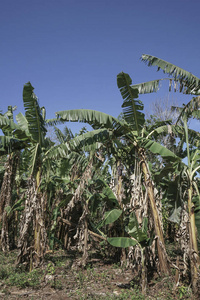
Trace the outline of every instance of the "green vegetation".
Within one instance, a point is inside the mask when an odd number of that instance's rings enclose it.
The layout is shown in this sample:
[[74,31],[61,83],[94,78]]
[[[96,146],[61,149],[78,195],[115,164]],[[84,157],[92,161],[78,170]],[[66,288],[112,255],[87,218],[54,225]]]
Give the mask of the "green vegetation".
[[[98,111],[82,109],[58,111],[54,119],[46,119],[45,107],[40,107],[31,82],[26,83],[23,90],[23,100],[25,115],[19,113],[14,117],[15,107],[8,106],[8,111],[0,116],[0,128],[4,134],[0,138],[0,248],[3,254],[0,260],[9,259],[8,265],[1,261],[0,278],[5,286],[14,286],[18,288],[41,288],[44,284],[61,291],[65,288],[64,279],[71,270],[73,274],[73,283],[76,287],[71,293],[80,299],[93,299],[86,286],[101,283],[102,290],[114,277],[105,268],[100,274],[93,267],[89,268],[92,259],[103,259],[112,261],[114,271],[120,265],[122,274],[129,270],[134,272],[126,290],[121,287],[121,293],[98,294],[98,298],[137,299],[147,299],[149,286],[159,284],[158,275],[166,289],[171,290],[168,295],[161,290],[159,299],[174,297],[181,299],[200,294],[200,268],[199,247],[200,225],[200,182],[199,177],[200,163],[200,132],[190,129],[188,121],[192,118],[200,119],[200,79],[188,72],[161,59],[144,54],[141,59],[150,66],[156,66],[169,75],[169,88],[192,95],[192,101],[181,107],[172,107],[173,120],[165,120],[156,115],[151,115],[150,119],[145,118],[143,103],[138,98],[139,94],[156,92],[162,79],[133,85],[129,75],[122,72],[117,75],[117,85],[122,97],[122,112],[119,118]],[[84,128],[75,136],[67,126],[63,132],[55,126],[71,121],[88,123],[92,127],[92,131],[88,131]],[[47,134],[48,126],[52,126],[56,136],[56,141],[51,140]],[[52,257],[51,253],[61,249],[66,252],[63,257]],[[74,256],[80,269],[73,270]],[[17,257],[11,254],[17,248]],[[171,278],[167,283],[166,278]]]

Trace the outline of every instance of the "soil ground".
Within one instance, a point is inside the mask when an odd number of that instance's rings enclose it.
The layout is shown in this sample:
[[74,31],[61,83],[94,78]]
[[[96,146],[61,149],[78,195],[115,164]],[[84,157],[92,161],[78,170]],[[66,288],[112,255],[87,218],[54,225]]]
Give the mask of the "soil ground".
[[139,281],[132,270],[121,267],[113,261],[101,258],[90,258],[86,267],[82,268],[79,266],[81,258],[74,253],[67,253],[61,250],[46,254],[44,266],[36,269],[30,273],[26,272],[22,267],[15,267],[16,251],[6,255],[0,253],[0,299],[25,299],[42,300],[88,299],[130,299],[134,300],[153,299],[163,300],[168,299],[199,299],[192,296],[191,289],[187,286],[181,285],[175,289],[174,284],[174,276],[166,277],[162,277],[158,275],[154,275],[150,280],[148,284],[147,294],[143,297]]

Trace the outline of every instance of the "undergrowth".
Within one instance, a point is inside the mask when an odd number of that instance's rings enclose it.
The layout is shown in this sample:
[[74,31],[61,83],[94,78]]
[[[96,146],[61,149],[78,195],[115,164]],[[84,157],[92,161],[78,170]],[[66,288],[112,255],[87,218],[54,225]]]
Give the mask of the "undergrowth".
[[[91,260],[85,268],[78,267],[78,258],[61,250],[53,253],[47,253],[44,264],[39,268],[34,269],[32,272],[26,272],[24,265],[15,266],[15,261],[17,256],[17,252],[11,252],[7,254],[0,252],[0,295],[6,294],[8,298],[10,293],[14,290],[28,289],[39,292],[41,296],[44,288],[57,290],[57,293],[61,293],[60,299],[73,299],[79,299],[83,300],[90,299],[101,299],[110,300],[114,299],[123,300],[144,300],[153,298],[158,300],[185,299],[196,299],[192,295],[191,289],[187,286],[181,285],[174,289],[174,275],[167,278],[156,277],[151,280],[146,296],[142,295],[139,281],[134,276],[131,270],[120,266],[117,262],[108,264],[105,260]],[[33,296],[32,299],[40,299]]]

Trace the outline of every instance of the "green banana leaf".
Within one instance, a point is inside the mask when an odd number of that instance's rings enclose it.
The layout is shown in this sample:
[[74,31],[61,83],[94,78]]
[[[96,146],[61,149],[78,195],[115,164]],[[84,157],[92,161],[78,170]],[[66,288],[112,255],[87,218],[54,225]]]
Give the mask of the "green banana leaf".
[[93,127],[93,129],[96,129],[105,128],[114,130],[115,134],[115,135],[120,136],[125,133],[130,132],[130,130],[128,126],[123,120],[121,121],[114,117],[105,113],[100,112],[98,111],[86,109],[77,109],[75,110],[69,110],[56,112],[57,119],[47,121],[47,124],[53,124],[56,120],[62,123],[67,122],[65,121],[78,122],[82,122],[87,123]]
[[141,143],[140,145],[146,149],[147,149],[152,152],[152,153],[161,155],[162,158],[167,159],[171,161],[182,161],[180,160],[182,159],[177,156],[171,151],[157,142],[156,142],[152,140],[146,139],[141,139]]
[[110,211],[105,213],[105,216],[103,221],[105,225],[106,225],[110,224],[114,222],[121,216],[122,212],[123,211],[118,209],[114,209]]
[[138,89],[139,94],[143,94],[157,92],[159,89],[160,82],[161,80],[159,79],[157,80],[156,80],[145,82],[138,84],[131,85],[132,88],[134,89]]
[[65,157],[72,151],[80,151],[81,148],[84,151],[94,151],[99,149],[102,145],[102,143],[106,143],[112,136],[113,132],[109,130],[105,129],[97,129],[99,130],[95,130],[87,132],[70,140],[70,141],[63,144],[60,144],[55,146],[51,148],[46,152],[45,159],[49,158],[60,158]]
[[28,125],[28,129],[31,135],[33,140],[38,143],[42,146],[44,145],[44,138],[46,134],[47,131],[45,127],[45,120],[44,120],[42,115],[42,111],[39,106],[37,98],[33,91],[34,89],[29,81],[28,83],[24,85],[23,94],[23,99],[25,111],[25,115]]
[[143,127],[145,122],[145,116],[143,112],[142,111],[144,107],[142,102],[140,100],[136,100],[137,97],[138,99],[138,89],[135,89],[130,86],[132,84],[132,80],[128,74],[122,72],[117,75],[117,84],[121,94],[124,101],[122,105],[125,120],[131,127],[131,129],[135,131],[139,134],[139,133]]
[[135,214],[133,211],[130,215],[129,219],[128,230],[129,235],[130,235],[140,243],[141,242],[146,241],[148,240],[148,236],[147,233],[148,229],[147,224],[148,226],[148,220],[147,218],[143,218],[143,221],[142,228],[140,228]]
[[[141,58],[143,62],[147,63],[148,66],[157,66],[158,68],[158,72],[161,68],[165,74],[166,73],[171,76],[172,76],[175,82],[175,92],[176,90],[176,83],[179,83],[179,91],[188,94],[194,94],[199,95],[200,93],[200,79],[191,73],[173,64],[161,59],[151,55],[143,54]],[[171,89],[171,85],[170,83],[170,87]]]
[[111,238],[107,238],[107,240],[112,246],[124,248],[128,248],[128,247],[137,245],[138,243],[135,239],[127,237],[113,237]]
[[17,129],[21,129],[20,128],[17,124],[16,125],[12,119],[9,119],[4,116],[0,115],[0,129],[2,129],[2,131],[7,131],[11,133],[12,132]]
[[18,139],[8,136],[0,136],[0,155],[8,154],[9,153],[13,152],[17,150],[22,150],[25,146],[26,144],[22,141]]

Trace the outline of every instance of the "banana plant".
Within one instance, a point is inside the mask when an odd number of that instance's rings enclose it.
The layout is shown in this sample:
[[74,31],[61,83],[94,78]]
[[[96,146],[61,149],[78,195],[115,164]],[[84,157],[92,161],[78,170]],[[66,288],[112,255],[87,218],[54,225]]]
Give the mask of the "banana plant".
[[[11,242],[9,231],[11,226],[12,220],[11,216],[8,212],[14,204],[13,200],[12,193],[14,187],[16,172],[18,167],[19,158],[20,154],[19,150],[21,147],[18,139],[13,138],[12,131],[10,128],[9,124],[12,124],[15,128],[13,120],[13,113],[16,107],[8,106],[8,111],[4,114],[0,114],[0,126],[5,136],[0,136],[0,154],[1,156],[7,153],[7,157],[5,167],[3,181],[1,186],[0,201],[0,215],[1,231],[1,235],[0,244],[2,251],[9,251]],[[13,147],[16,149],[15,153],[12,152]]]
[[56,122],[76,121],[89,123],[94,129],[92,132],[88,132],[84,140],[85,145],[97,143],[109,146],[114,142],[116,146],[121,143],[128,143],[131,147],[135,149],[136,154],[141,162],[141,166],[143,171],[145,185],[147,190],[152,214],[154,221],[154,226],[155,234],[157,237],[157,246],[161,271],[167,274],[169,273],[169,266],[166,254],[161,222],[156,207],[153,183],[151,179],[151,176],[145,154],[146,150],[151,151],[154,155],[160,154],[165,160],[176,161],[180,159],[175,154],[152,139],[153,132],[156,134],[169,130],[166,124],[157,128],[150,134],[144,125],[145,121],[145,117],[143,111],[143,103],[139,100],[137,100],[138,96],[138,90],[131,87],[132,81],[129,75],[123,72],[118,74],[117,79],[117,83],[124,100],[122,105],[123,109],[123,119],[120,120],[109,115],[97,111],[84,109],[78,110],[61,111],[56,113],[57,118],[49,121],[52,124]]
[[[94,208],[94,201],[95,203],[95,208],[106,199],[105,191],[101,192],[102,186],[101,180],[99,180],[98,187],[95,182],[96,177],[102,175],[101,167],[104,160],[101,156],[101,151],[99,148],[100,143],[95,143],[90,148],[87,139],[91,140],[92,136],[83,129],[78,135],[74,136],[70,131],[65,129],[67,135],[62,133],[58,128],[55,128],[57,137],[60,142],[60,144],[55,147],[50,149],[45,156],[45,160],[53,157],[57,159],[58,164],[61,162],[60,166],[59,179],[61,183],[62,177],[68,175],[68,186],[73,185],[74,189],[73,190],[69,187],[68,195],[69,197],[67,203],[64,199],[53,211],[55,216],[57,213],[58,219],[54,218],[54,223],[52,227],[51,242],[51,247],[53,247],[53,242],[55,230],[57,224],[57,220],[59,220],[59,230],[60,234],[59,237],[62,241],[65,248],[68,248],[70,240],[75,238],[75,243],[79,250],[83,250],[82,264],[85,265],[88,257],[88,238],[90,234],[94,234],[89,228],[92,216],[92,212]],[[78,223],[74,230],[72,236],[72,231],[69,231],[70,224],[69,219],[72,219],[72,223]],[[94,184],[98,190],[98,195],[92,187]],[[93,229],[99,231],[94,227],[96,227],[93,221]],[[99,236],[97,231],[96,235]],[[59,217],[61,214],[62,218]]]
[[191,145],[189,142],[189,132],[187,123],[190,112],[184,108],[179,108],[178,107],[174,108],[180,112],[180,116],[183,122],[184,126],[184,136],[183,138],[186,144],[186,150],[187,164],[182,163],[181,170],[181,185],[186,187],[186,199],[188,211],[188,220],[189,226],[188,230],[189,238],[190,242],[188,246],[189,250],[189,255],[191,271],[191,276],[193,288],[196,293],[197,291],[197,287],[200,280],[200,272],[199,274],[200,262],[199,253],[197,241],[197,236],[200,232],[199,223],[197,222],[198,226],[196,232],[196,224],[195,219],[199,219],[200,209],[200,193],[196,178],[197,174],[200,169],[200,152],[199,148],[200,142],[198,138],[198,134],[196,134],[196,141]]
[[[173,88],[175,92],[177,91],[195,96],[182,108],[171,108],[179,112],[179,116],[177,121],[182,120],[183,124],[182,137],[182,141],[185,141],[186,145],[186,149],[187,165],[181,162],[180,173],[182,176],[179,187],[182,185],[186,184],[187,203],[189,218],[189,233],[190,245],[187,246],[190,250],[190,260],[192,283],[194,292],[197,292],[198,281],[200,281],[199,267],[200,263],[198,251],[195,221],[195,213],[196,211],[196,216],[199,212],[199,189],[195,179],[196,173],[199,169],[199,133],[188,129],[188,119],[192,117],[200,120],[200,96],[200,79],[191,73],[166,61],[151,55],[143,54],[141,59],[149,66],[156,66],[158,71],[161,69],[165,73],[169,75],[169,78],[165,78],[137,84],[132,86],[134,88],[138,88],[140,94],[150,93],[158,91],[160,84],[163,80],[169,80],[169,92]],[[198,217],[196,217],[198,221]]]
[[[142,171],[143,173],[145,186],[147,190],[149,200],[149,204],[151,208],[151,212],[154,222],[154,227],[155,233],[157,237],[157,246],[160,265],[160,269],[166,274],[169,274],[169,265],[166,253],[162,227],[161,222],[156,205],[155,198],[154,185],[151,178],[151,174],[149,168],[146,157],[146,148],[153,153],[159,154],[166,159],[170,157],[170,160],[177,160],[177,158],[172,152],[156,142],[150,139],[149,132],[147,132],[144,126],[145,120],[143,111],[143,105],[141,101],[137,101],[138,95],[138,88],[131,88],[132,81],[129,75],[124,73],[120,73],[117,78],[117,83],[124,101],[122,105],[124,116],[125,121],[129,124],[131,131],[129,135],[129,139],[133,144],[138,157],[141,164]],[[166,125],[154,130],[158,132],[161,131],[166,130]]]
[[[128,225],[126,229],[127,233],[128,236],[122,237],[107,237],[107,239],[108,243],[115,247],[126,248],[138,246],[140,250],[141,254],[141,277],[142,293],[146,295],[147,283],[147,272],[145,258],[145,249],[148,245],[150,241],[149,235],[148,232],[148,220],[145,216],[141,225],[141,227],[139,224],[136,216],[134,212],[132,212],[129,216]],[[122,211],[114,209],[115,210],[110,211],[105,217],[104,221],[107,225],[114,222],[121,216],[122,212]]]
[[[23,149],[29,155],[28,182],[27,196],[25,202],[25,208],[23,215],[18,246],[19,249],[18,262],[22,262],[25,256],[27,259],[27,245],[33,241],[27,241],[32,221],[35,225],[34,232],[34,252],[32,259],[29,255],[29,263],[31,258],[37,265],[43,257],[46,246],[46,234],[42,216],[43,212],[43,205],[41,205],[41,194],[39,190],[42,168],[42,157],[45,147],[48,147],[48,140],[44,138],[46,134],[45,121],[45,109],[39,107],[37,98],[33,91],[34,89],[29,81],[24,87],[23,92],[23,99],[25,111],[25,116],[19,112],[16,116],[17,123],[14,122],[13,117],[9,114],[10,119],[5,116],[0,115],[0,127],[5,135],[1,138],[0,149],[0,153],[11,153]],[[28,248],[31,249],[32,245]]]
[[42,172],[42,158],[44,151],[48,144],[48,141],[45,137],[47,131],[45,125],[45,109],[39,107],[37,96],[33,93],[34,89],[29,81],[24,87],[23,92],[23,100],[25,112],[25,116],[20,113],[16,116],[17,123],[29,138],[30,146],[25,148],[29,155],[29,173],[27,197],[25,203],[24,215],[22,224],[21,225],[20,235],[18,247],[19,251],[17,262],[19,263],[23,261],[27,246],[27,235],[30,229],[32,221],[34,225],[34,238],[33,255],[30,251],[30,268],[31,270],[34,264],[38,265],[44,257],[47,241],[46,229],[44,223],[44,218],[45,202],[40,191],[40,187]]

